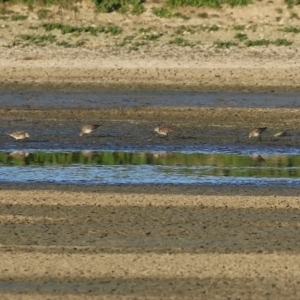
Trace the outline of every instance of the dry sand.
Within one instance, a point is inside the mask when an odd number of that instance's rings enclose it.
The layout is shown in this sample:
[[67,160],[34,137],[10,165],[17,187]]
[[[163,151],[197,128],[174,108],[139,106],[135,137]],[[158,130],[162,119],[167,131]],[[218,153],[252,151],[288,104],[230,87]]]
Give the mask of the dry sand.
[[[1,214],[0,281],[1,299],[183,299],[300,299],[299,226],[300,191],[296,189],[266,188],[188,187],[154,186],[132,187],[86,187],[39,185],[1,185],[0,196]],[[171,89],[206,91],[299,91],[300,73],[299,36],[280,32],[280,27],[297,25],[297,18],[290,18],[291,12],[298,13],[297,6],[291,10],[277,1],[236,9],[207,10],[210,15],[217,13],[220,18],[204,20],[192,18],[186,23],[182,20],[162,20],[148,13],[139,17],[114,14],[93,16],[93,22],[119,22],[126,30],[119,39],[104,36],[98,39],[87,35],[88,41],[83,48],[63,48],[53,45],[41,47],[16,43],[20,34],[45,34],[41,29],[30,29],[42,23],[31,10],[29,20],[17,22],[1,19],[0,83],[3,89],[51,89],[55,88],[72,89],[132,88]],[[206,117],[201,126],[214,117],[217,126],[233,126],[246,129],[252,121],[271,122],[276,129],[286,129],[275,124],[279,117],[282,125],[295,129],[299,109],[281,111],[261,110],[236,111],[217,109],[200,111]],[[246,24],[245,33],[252,39],[271,38],[287,38],[293,41],[292,46],[246,47],[242,45],[228,49],[216,49],[212,44],[219,39],[234,40],[232,26]],[[153,26],[164,33],[164,40],[131,52],[127,46],[121,49],[114,46],[136,27]],[[59,119],[89,120],[88,112],[81,112],[78,116],[53,110],[49,112],[18,110],[1,110],[1,116],[12,120],[36,118],[54,120],[54,115]],[[209,26],[218,23],[222,28],[217,32],[205,32],[200,35],[187,35],[191,42],[203,42],[194,47],[169,46],[168,41],[180,26],[202,26],[204,22]],[[67,15],[65,11],[57,17],[64,23],[89,25],[89,8],[83,6],[78,9],[83,14]],[[141,111],[127,110],[125,119],[156,121],[169,112]],[[169,119],[184,123],[199,112],[175,109]],[[276,20],[278,6],[282,7],[281,21]],[[120,112],[109,112],[116,118]],[[196,8],[194,15],[204,11]],[[184,14],[192,13],[186,8]],[[56,33],[61,40],[65,37]],[[12,7],[17,12],[20,7]]]

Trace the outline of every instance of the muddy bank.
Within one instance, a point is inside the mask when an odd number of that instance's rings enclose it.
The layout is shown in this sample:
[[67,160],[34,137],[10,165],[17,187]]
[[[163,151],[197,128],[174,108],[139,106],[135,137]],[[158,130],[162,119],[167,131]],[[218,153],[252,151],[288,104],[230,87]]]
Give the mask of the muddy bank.
[[142,299],[146,298],[167,299],[198,298],[200,294],[213,300],[230,296],[264,299],[267,295],[275,299],[298,299],[299,258],[298,220],[299,210],[299,189],[260,188],[206,187],[158,187],[138,186],[116,187],[85,187],[42,185],[1,185],[0,196],[1,213],[0,223],[2,228],[1,243],[1,267],[0,284],[3,296],[12,299],[18,299],[20,293],[33,299],[45,297],[64,299],[75,296],[84,299],[91,296],[112,299],[121,297]]
[[[233,145],[242,148],[253,145],[257,147],[298,147],[300,143],[298,121],[299,109],[260,109],[238,108],[137,108],[115,109],[92,109],[86,110],[82,109],[60,110],[55,109],[49,110],[14,109],[0,110],[2,134],[0,138],[3,150],[12,148],[41,149],[110,149],[115,150],[119,149],[178,150],[188,147],[196,149],[206,144],[215,145]],[[78,135],[82,125],[88,123],[103,125],[91,135],[80,138]],[[162,138],[156,135],[153,130],[157,125],[168,126],[172,125],[177,129],[166,138]],[[5,133],[18,130],[24,130],[30,132],[31,138],[25,141],[15,141]],[[256,127],[269,127],[262,135],[262,142],[257,143],[255,139],[248,139],[249,130]],[[287,131],[287,136],[277,138],[273,135],[280,131]]]

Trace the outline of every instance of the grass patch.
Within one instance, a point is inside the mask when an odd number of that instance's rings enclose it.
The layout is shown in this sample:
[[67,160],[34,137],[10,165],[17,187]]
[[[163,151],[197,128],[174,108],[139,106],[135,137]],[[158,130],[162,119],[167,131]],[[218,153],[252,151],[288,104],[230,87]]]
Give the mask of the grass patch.
[[71,48],[72,47],[72,43],[71,45],[68,41],[59,41],[61,42],[56,42],[57,47],[58,46],[61,46],[67,48]]
[[259,46],[268,46],[270,43],[270,41],[265,39],[260,39],[262,40],[250,40],[246,41],[245,45],[248,47]]
[[161,18],[171,18],[173,15],[170,10],[166,9],[168,8],[160,7],[154,7],[156,8],[152,8],[152,10],[153,14]]
[[130,51],[138,51],[141,46],[149,45],[145,42],[134,42],[129,48]]
[[239,31],[245,30],[245,25],[235,25],[233,28],[234,30]]
[[219,26],[215,25],[213,25],[209,27],[208,30],[211,31],[218,31],[219,30]]
[[22,21],[27,19],[28,17],[29,16],[21,15],[12,15],[11,18],[12,21]]
[[289,33],[296,33],[294,34],[300,33],[300,28],[292,26],[288,27],[286,27],[282,29],[279,29],[279,31],[281,31]]
[[291,8],[295,6],[295,5],[299,5],[300,4],[300,0],[285,0],[286,5],[287,3],[288,8]]
[[293,12],[291,12],[290,17],[292,19],[299,19],[299,17],[297,13]]
[[122,13],[126,13],[129,11],[134,14],[139,14],[144,13],[145,9],[143,5],[144,0],[93,0],[93,1],[96,5],[98,11],[102,12],[106,12],[109,13],[114,11],[118,11]]
[[246,41],[245,44],[247,47],[260,46],[267,46],[271,44],[271,45],[280,46],[288,46],[292,44],[292,42],[288,40],[284,39],[281,39],[279,38],[274,41],[266,40],[265,39],[252,41],[250,40]]
[[167,4],[172,7],[190,6],[201,7],[205,7],[218,8],[222,7],[223,4],[227,4],[233,7],[234,6],[247,5],[251,3],[251,0],[166,0]]
[[97,35],[99,33],[109,33],[112,35],[118,35],[122,33],[122,29],[118,26],[111,24],[105,27],[103,26],[94,27],[90,26],[82,27],[78,27],[69,25],[65,25],[58,23],[46,23],[41,26],[47,31],[58,30],[60,30],[62,35],[73,33],[78,33],[76,34],[85,33],[89,33],[93,35]]
[[136,36],[132,35],[127,35],[129,36],[125,36],[122,41],[121,43],[117,44],[117,46],[122,47],[123,47],[128,44],[131,43]]
[[209,14],[205,12],[201,13],[199,13],[198,16],[200,18],[209,18]]
[[148,28],[141,27],[143,28],[139,28],[138,31],[139,33],[143,34],[151,32],[153,29],[152,27],[146,27]]
[[27,42],[29,44],[33,43],[34,44],[38,46],[43,46],[47,44],[45,43],[54,43],[56,40],[56,36],[51,34],[45,35],[31,35],[26,34],[18,36],[22,39],[22,40]]
[[288,46],[292,44],[292,42],[288,40],[284,39],[277,38],[279,39],[277,39],[271,43],[277,46]]
[[282,14],[283,13],[283,9],[281,8],[276,8],[275,10],[278,14]]
[[185,39],[180,37],[176,37],[175,39],[169,41],[169,44],[174,45],[185,47],[186,46],[193,47],[194,45],[192,43]]
[[232,46],[236,46],[238,45],[234,42],[230,41],[218,41],[214,42],[214,44],[217,48],[222,49],[228,49],[232,47]]
[[131,10],[131,14],[135,15],[139,15],[143,13],[143,11],[144,13],[146,9],[145,8],[143,5],[144,4],[139,3],[134,5],[133,6]]
[[184,20],[188,20],[191,18],[179,12],[177,12],[173,14],[173,17],[180,18]]
[[248,38],[247,34],[239,33],[238,33],[233,37],[235,38],[239,40],[239,41],[243,41],[247,39],[248,39]]
[[39,20],[47,19],[49,16],[51,12],[49,10],[45,9],[40,9],[39,11],[38,9],[37,15]]
[[143,40],[154,41],[160,38],[163,34],[161,33],[151,33],[153,34],[148,34],[143,36],[142,38]]
[[196,31],[193,27],[185,26],[181,26],[180,28],[176,30],[176,34],[178,35],[182,35],[186,33],[195,34],[196,32]]

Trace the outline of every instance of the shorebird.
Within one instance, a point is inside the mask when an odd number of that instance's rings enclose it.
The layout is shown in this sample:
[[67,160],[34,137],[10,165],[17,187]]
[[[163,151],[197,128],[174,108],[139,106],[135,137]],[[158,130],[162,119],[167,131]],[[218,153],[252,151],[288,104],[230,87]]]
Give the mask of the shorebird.
[[80,133],[79,136],[82,136],[83,134],[87,134],[92,132],[99,128],[102,125],[84,125],[82,128]]
[[19,140],[23,139],[28,138],[30,137],[28,133],[26,132],[21,131],[17,131],[17,132],[10,133],[6,133],[17,140]]
[[252,130],[249,134],[249,138],[254,137],[258,137],[258,140],[261,141],[261,135],[267,128],[268,127],[265,127],[261,128],[256,128]]
[[80,152],[82,153],[82,155],[86,157],[95,157],[100,155],[95,151],[85,150],[84,150]]
[[9,154],[8,156],[16,158],[25,158],[29,156],[30,154],[29,152],[19,151],[14,151],[10,153]]
[[279,132],[275,134],[274,133],[274,137],[280,137],[287,136],[287,132],[283,131]]
[[261,162],[266,160],[260,155],[253,155],[249,157],[254,161],[256,161]]
[[168,136],[169,133],[175,130],[173,129],[175,128],[169,127],[157,127],[153,130],[156,132],[160,135],[167,136]]

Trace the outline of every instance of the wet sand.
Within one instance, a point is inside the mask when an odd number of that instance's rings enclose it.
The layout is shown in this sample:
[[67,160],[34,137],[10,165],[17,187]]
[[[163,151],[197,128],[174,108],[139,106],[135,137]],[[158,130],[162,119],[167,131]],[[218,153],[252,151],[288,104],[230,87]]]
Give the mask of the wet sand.
[[[257,109],[251,108],[187,107],[176,108],[172,107],[152,107],[145,108],[132,108],[88,109],[0,109],[0,124],[3,133],[19,130],[24,130],[30,132],[30,138],[25,141],[16,141],[6,134],[0,135],[0,139],[2,150],[42,149],[47,150],[84,150],[88,149],[95,150],[132,150],[161,151],[200,150],[212,146],[230,146],[244,150],[248,148],[258,154],[264,148],[264,153],[268,153],[266,146],[272,150],[286,148],[286,153],[290,152],[297,153],[297,148],[300,144],[299,123],[299,108],[261,108]],[[89,123],[102,125],[97,131],[90,135],[79,137],[81,126]],[[157,125],[166,126],[172,126],[176,129],[166,138],[159,137],[153,130]],[[269,127],[262,135],[262,142],[248,138],[249,131],[257,127]],[[276,132],[286,131],[287,135],[283,137],[275,137]]]
[[106,299],[181,299],[185,298],[210,299],[222,299],[228,296],[245,299],[299,299],[299,224],[298,220],[300,204],[299,189],[273,188],[222,187],[158,186],[111,186],[89,187],[42,185],[21,185],[1,184],[0,199],[2,213],[0,219],[2,231],[1,240],[1,298],[6,299],[91,299],[99,297]]

